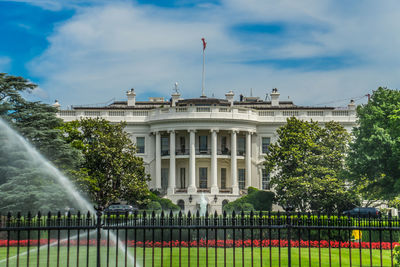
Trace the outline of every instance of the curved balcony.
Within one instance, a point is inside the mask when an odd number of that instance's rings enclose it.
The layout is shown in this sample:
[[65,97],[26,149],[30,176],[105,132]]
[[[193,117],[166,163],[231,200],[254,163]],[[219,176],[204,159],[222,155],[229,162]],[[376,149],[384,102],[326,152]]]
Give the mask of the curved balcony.
[[345,123],[356,123],[356,115],[355,110],[327,109],[316,110],[315,108],[311,109],[306,107],[297,109],[290,109],[286,110],[282,109],[255,110],[247,108],[219,106],[201,107],[191,106],[189,107],[168,107],[149,110],[109,110],[105,107],[104,109],[93,109],[89,108],[73,110],[60,110],[58,114],[64,121],[71,121],[86,117],[100,117],[113,122],[118,122],[122,121],[129,122],[138,122],[149,123],[170,120],[204,120],[206,119],[235,121],[274,122],[285,123],[288,117],[296,117],[303,120],[310,120],[322,122],[335,121]]

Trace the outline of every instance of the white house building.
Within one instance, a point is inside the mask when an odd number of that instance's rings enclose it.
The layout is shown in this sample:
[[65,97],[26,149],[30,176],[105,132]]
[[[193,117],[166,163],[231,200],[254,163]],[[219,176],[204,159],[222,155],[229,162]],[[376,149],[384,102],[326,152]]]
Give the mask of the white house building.
[[116,101],[108,105],[99,107],[76,106],[69,110],[60,110],[59,115],[65,122],[87,117],[100,117],[113,122],[127,122],[126,130],[136,144],[138,156],[143,158],[151,178],[149,188],[158,190],[165,196],[186,210],[196,210],[203,196],[208,203],[210,212],[220,211],[223,205],[240,197],[249,186],[269,191],[269,175],[263,168],[264,157],[270,143],[276,141],[276,129],[285,124],[288,117],[293,116],[306,121],[314,120],[322,124],[332,120],[340,123],[349,131],[356,125],[355,106],[353,100],[346,108],[297,106],[291,101],[280,101],[278,89],[273,89],[268,102],[257,97],[241,97],[238,101],[234,99],[234,92],[228,92],[225,99],[203,97],[191,99],[182,99],[176,89],[169,101],[153,96],[147,101],[136,101],[136,92],[132,89],[127,92],[127,101]]

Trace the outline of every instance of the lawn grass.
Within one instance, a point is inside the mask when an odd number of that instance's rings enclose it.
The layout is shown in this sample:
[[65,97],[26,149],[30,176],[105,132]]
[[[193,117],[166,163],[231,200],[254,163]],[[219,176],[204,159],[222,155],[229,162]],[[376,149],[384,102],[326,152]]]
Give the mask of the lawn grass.
[[[145,265],[151,267],[154,259],[154,266],[161,266],[161,248],[154,248],[154,258],[153,256],[153,248],[137,248],[136,251],[137,266],[143,266],[143,258],[145,258]],[[17,266],[17,260],[20,266],[27,266],[27,247],[20,248],[20,257],[16,258],[17,252],[17,247],[10,247],[9,266]],[[84,247],[79,247],[79,266],[86,266],[87,257],[86,257],[88,251],[89,255],[89,266],[96,266],[96,247],[89,247],[89,251]],[[45,245],[40,251],[40,258],[39,266],[47,266],[47,257],[49,257],[50,266],[57,266],[57,247],[51,247],[49,256]],[[226,259],[226,266],[233,266],[233,248],[227,248],[225,256],[223,248],[217,248],[217,266],[224,266],[225,257]],[[59,247],[59,266],[67,266],[67,256],[68,252],[66,247]],[[279,249],[274,246],[271,250],[271,266],[279,266]],[[77,247],[71,247],[69,254],[69,266],[77,266]],[[349,249],[341,249],[341,262],[342,266],[350,266],[350,262]],[[329,266],[329,248],[321,248],[321,266]],[[318,248],[311,248],[311,266],[319,266],[319,252]],[[339,266],[339,248],[331,249],[331,266]],[[352,266],[360,266],[360,258],[359,249],[351,249],[352,261]],[[189,252],[189,248],[181,248],[181,266],[188,266]],[[383,266],[391,266],[391,259],[390,250],[382,250],[382,260]],[[263,266],[270,266],[270,252],[269,248],[262,248],[262,254]],[[244,266],[251,266],[252,260],[251,248],[244,248]],[[299,248],[292,248],[291,251],[292,266],[299,266]],[[309,266],[308,248],[301,248],[301,266]],[[362,266],[370,266],[370,253],[369,249],[362,249]],[[288,248],[280,248],[281,262],[281,266],[288,266]],[[171,260],[170,248],[163,248],[163,266],[170,266],[170,258]],[[380,261],[380,250],[372,250],[372,266],[381,266]],[[253,266],[261,266],[260,261],[260,248],[253,248]],[[37,250],[31,248],[29,255],[29,266],[36,266],[37,258]],[[110,247],[109,256],[109,266],[116,266],[116,251],[115,247]],[[179,248],[172,248],[172,266],[179,266]],[[190,248],[190,266],[197,266],[197,248]],[[206,266],[206,248],[199,248],[199,266]],[[208,248],[208,262],[209,266],[215,266],[215,248]],[[235,260],[236,266],[242,266],[242,248],[235,248]],[[6,266],[6,257],[7,249],[3,247],[0,250],[0,266]],[[102,266],[106,266],[107,260],[107,247],[101,247],[101,256]],[[121,250],[118,251],[118,266],[125,266],[124,262],[125,258]],[[134,248],[128,248],[129,252],[134,256]],[[127,266],[133,266],[131,263]]]

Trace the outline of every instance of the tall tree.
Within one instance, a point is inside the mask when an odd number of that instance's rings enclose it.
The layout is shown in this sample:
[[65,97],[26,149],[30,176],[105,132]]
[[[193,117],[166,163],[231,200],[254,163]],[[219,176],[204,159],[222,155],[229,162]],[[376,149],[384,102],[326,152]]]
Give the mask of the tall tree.
[[399,195],[400,189],[400,91],[379,87],[372,95],[370,101],[366,104],[362,105],[357,108],[358,126],[353,129],[354,139],[351,143],[349,155],[347,162],[351,178],[360,185],[365,197],[371,199],[391,199]]
[[[21,93],[30,91],[37,86],[24,79],[0,73],[0,117],[4,119],[17,131],[24,137],[44,156],[65,173],[71,173],[72,169],[76,171],[82,158],[80,151],[66,143],[59,128],[63,125],[63,121],[55,115],[57,111],[54,107],[38,102],[29,102],[22,97]],[[0,174],[0,198],[1,206],[0,211],[18,210],[24,212],[30,210],[34,211],[39,209],[48,210],[64,209],[64,207],[73,205],[71,200],[64,190],[57,182],[54,176],[48,173],[43,166],[33,161],[25,147],[14,136],[10,136],[4,129],[0,134]]]
[[268,153],[266,157],[265,165],[268,171],[272,173],[271,183],[276,191],[276,198],[279,204],[288,209],[294,209],[302,211],[309,210],[331,212],[348,208],[346,204],[357,202],[353,194],[349,190],[341,176],[344,169],[344,161],[347,150],[347,143],[349,140],[349,135],[341,125],[335,122],[327,122],[324,127],[320,127],[317,122],[308,122],[299,120],[295,118],[289,118],[286,124],[277,130],[278,140],[276,143],[270,145]]
[[119,200],[126,200],[130,202],[139,202],[145,198],[149,193],[147,185],[148,176],[145,171],[142,158],[135,156],[136,149],[128,135],[124,130],[126,123],[113,124],[103,119],[84,119],[67,123],[64,128],[65,136],[66,140],[75,147],[81,150],[84,156],[84,161],[81,167],[86,170],[86,174],[80,175],[77,180],[81,187],[101,209],[113,202]]
[[25,79],[21,77],[12,76],[5,73],[0,73],[0,116],[4,115],[8,115],[13,110],[15,103],[19,102],[24,101],[20,93],[26,92],[30,92],[38,86],[32,83]]

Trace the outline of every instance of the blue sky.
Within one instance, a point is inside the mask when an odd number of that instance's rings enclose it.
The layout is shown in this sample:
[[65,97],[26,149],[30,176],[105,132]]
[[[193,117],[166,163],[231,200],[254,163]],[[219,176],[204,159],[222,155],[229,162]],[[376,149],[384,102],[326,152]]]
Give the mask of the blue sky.
[[71,105],[103,103],[113,99],[124,99],[126,90],[135,87],[139,99],[145,100],[150,96],[163,96],[169,99],[174,83],[178,82],[183,98],[198,97],[201,93],[202,36],[206,38],[206,95],[220,97],[232,89],[238,98],[240,94],[249,95],[250,91],[263,98],[276,86],[285,100],[289,98],[299,105],[318,105],[328,103],[335,106],[344,106],[352,98],[359,98],[380,86],[398,88],[400,83],[400,33],[399,20],[400,2],[393,0],[380,1],[368,0],[362,1],[306,0],[302,1],[242,0],[203,1],[199,0],[153,1],[59,0],[28,0],[0,1],[0,33],[3,38],[0,44],[0,71],[28,78],[40,86],[30,97],[50,104],[57,98],[64,107]]

